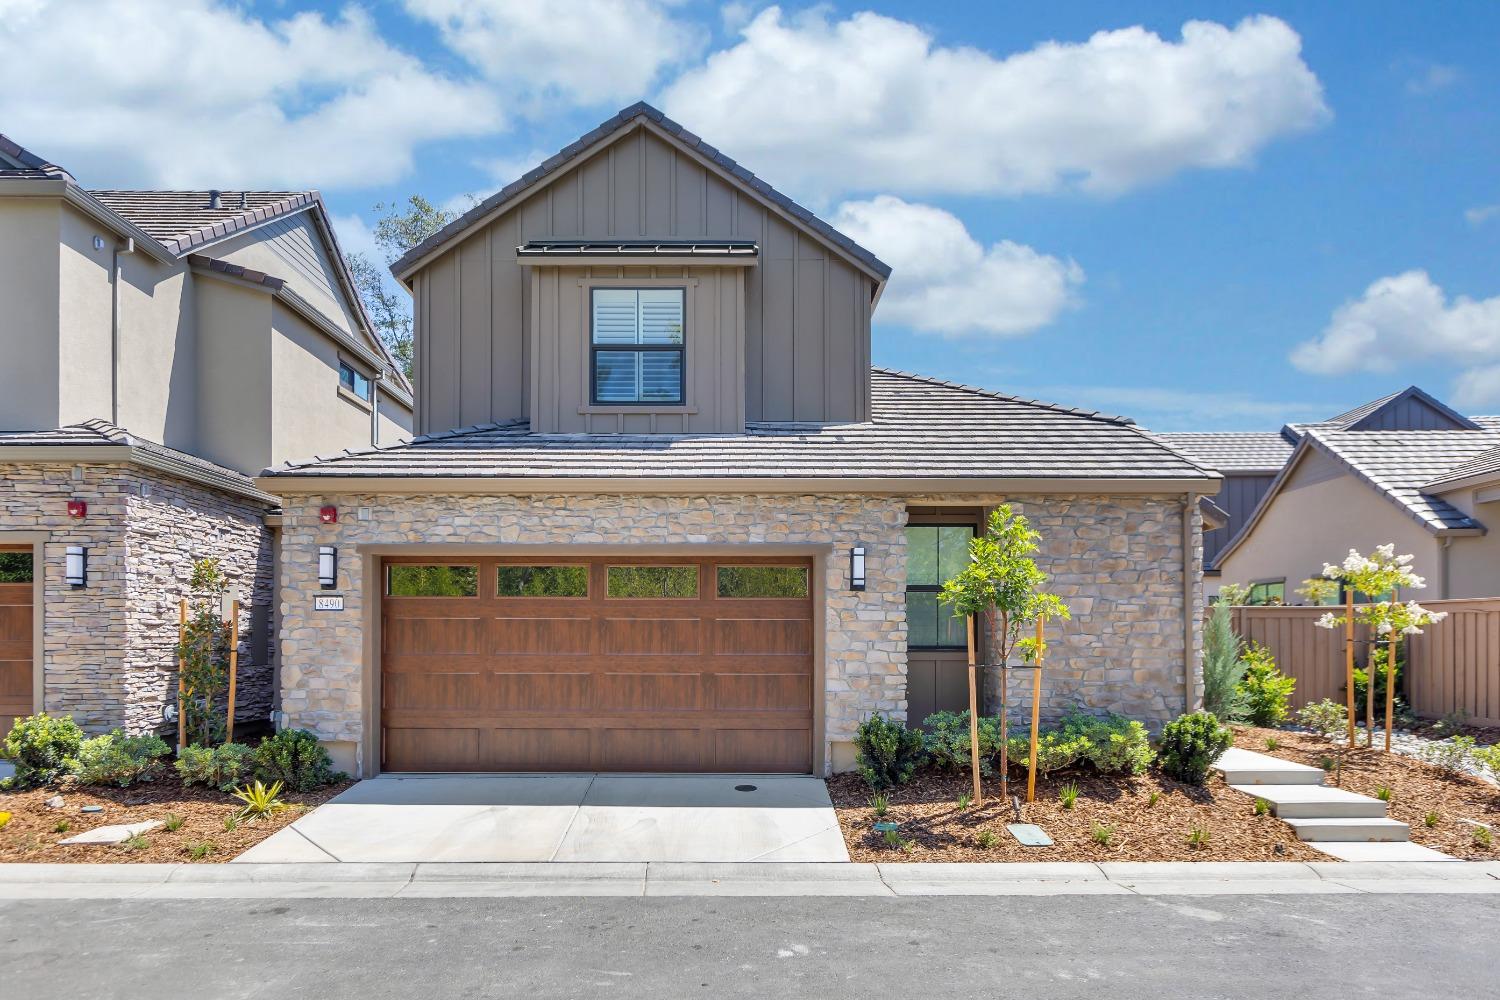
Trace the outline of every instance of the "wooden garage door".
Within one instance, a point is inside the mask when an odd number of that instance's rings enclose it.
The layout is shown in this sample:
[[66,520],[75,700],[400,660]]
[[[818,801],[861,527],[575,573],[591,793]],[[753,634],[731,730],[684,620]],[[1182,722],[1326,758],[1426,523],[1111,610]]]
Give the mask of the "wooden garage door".
[[516,771],[809,772],[813,762],[813,641],[811,560],[622,558],[392,559],[383,565],[382,680],[382,767],[394,771]]
[[33,551],[28,547],[23,549],[0,548],[0,739],[8,732],[15,718],[33,714]]

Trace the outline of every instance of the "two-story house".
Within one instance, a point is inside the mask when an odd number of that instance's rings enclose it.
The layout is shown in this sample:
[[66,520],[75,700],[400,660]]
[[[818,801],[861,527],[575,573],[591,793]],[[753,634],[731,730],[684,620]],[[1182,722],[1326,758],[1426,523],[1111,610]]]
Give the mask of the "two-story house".
[[69,172],[0,135],[0,726],[35,710],[71,714],[88,729],[162,727],[174,704],[178,610],[196,558],[218,557],[243,608],[239,709],[244,718],[265,719],[273,698],[275,496],[255,485],[252,475],[284,459],[394,441],[413,426],[411,388],[382,346],[359,302],[321,200],[315,191],[133,191],[84,189]]
[[419,436],[409,443],[283,466],[257,482],[283,498],[281,703],[289,724],[316,730],[347,767],[375,771],[471,770],[824,771],[850,767],[855,727],[874,712],[919,722],[934,707],[966,707],[965,627],[937,604],[937,585],[966,559],[968,541],[997,503],[1017,504],[1043,533],[1041,560],[1075,617],[1053,625],[1045,687],[1049,715],[1076,707],[1162,722],[1199,701],[1200,496],[1217,491],[1218,478],[1126,420],[871,367],[871,320],[890,272],[880,260],[654,109],[641,103],[624,110],[418,246],[392,268],[415,296]]

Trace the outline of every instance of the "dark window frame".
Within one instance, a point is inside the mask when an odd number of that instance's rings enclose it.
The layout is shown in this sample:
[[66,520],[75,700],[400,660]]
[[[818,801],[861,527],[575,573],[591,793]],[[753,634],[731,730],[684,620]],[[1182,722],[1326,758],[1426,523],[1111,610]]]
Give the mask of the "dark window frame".
[[[338,362],[339,385],[357,398],[367,403],[371,401],[373,393],[372,388],[374,379],[366,375],[351,363],[340,358]],[[359,385],[362,380],[364,384],[364,391],[360,392]],[[346,371],[350,377],[346,380],[345,375]]]
[[[908,531],[914,528],[967,528],[973,537],[978,537],[978,529],[973,522],[924,522],[905,525]],[[917,645],[910,642],[910,624],[908,621],[908,649],[922,651],[942,651],[967,650],[967,643],[960,645]],[[904,593],[939,593],[942,589],[942,584],[913,584],[907,581]],[[909,608],[909,598],[907,602]]]
[[[591,406],[657,408],[686,406],[687,359],[686,354],[688,332],[687,325],[687,287],[683,285],[608,285],[590,287],[588,316],[589,370],[589,398]],[[601,345],[596,342],[594,324],[596,293],[605,289],[625,291],[678,291],[682,297],[683,326],[682,343],[674,345],[665,344]],[[598,368],[597,355],[600,350],[608,352],[637,353],[673,352],[680,358],[677,396],[675,400],[600,400],[598,390]]]

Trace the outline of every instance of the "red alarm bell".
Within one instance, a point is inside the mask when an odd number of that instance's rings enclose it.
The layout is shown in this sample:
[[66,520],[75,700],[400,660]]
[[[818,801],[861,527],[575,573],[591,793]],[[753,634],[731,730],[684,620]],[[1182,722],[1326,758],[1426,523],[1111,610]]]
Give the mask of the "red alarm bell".
[[328,505],[320,508],[319,516],[321,524],[335,524],[338,520],[338,512],[336,506]]
[[86,516],[87,512],[87,503],[82,500],[69,500],[67,506],[69,516],[73,518],[82,518]]

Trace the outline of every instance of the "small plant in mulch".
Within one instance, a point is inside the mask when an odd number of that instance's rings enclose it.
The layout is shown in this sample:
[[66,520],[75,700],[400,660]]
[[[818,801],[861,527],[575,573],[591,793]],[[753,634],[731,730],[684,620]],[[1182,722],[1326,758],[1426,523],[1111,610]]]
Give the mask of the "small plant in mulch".
[[1070,782],[1061,787],[1059,794],[1059,800],[1063,809],[1072,809],[1076,803],[1079,796],[1080,791],[1076,782]]
[[1254,801],[1253,811],[1255,816],[1265,816],[1269,814],[1271,810],[1271,804],[1265,799],[1257,796]]
[[149,839],[142,834],[136,834],[123,842],[122,846],[127,849],[133,851],[140,851],[146,849],[149,845]]
[[181,829],[185,822],[184,816],[174,813],[169,813],[164,820],[163,827],[167,832],[176,832]]
[[64,819],[58,821],[53,828],[53,832],[59,834],[66,833],[71,829],[71,825],[70,821]]
[[876,817],[884,817],[888,812],[890,803],[889,796],[883,793],[876,793],[869,798],[869,805]]
[[1266,750],[1269,752],[1274,752],[1280,748],[1280,742],[1278,738],[1274,737],[1269,737],[1265,739]]
[[256,780],[252,785],[240,788],[233,792],[233,796],[244,804],[239,814],[240,820],[257,819],[270,816],[287,808],[286,804],[279,797],[283,787],[281,781],[276,781],[269,788],[260,781]]
[[1377,787],[1374,794],[1377,799],[1388,803],[1392,801],[1393,795],[1393,790],[1388,786],[1382,785]]
[[1153,790],[1148,794],[1147,805],[1149,807],[1155,807],[1162,797],[1161,792],[1157,790]]
[[1427,811],[1423,818],[1424,825],[1428,828],[1433,828],[1437,826],[1440,818],[1436,811]]
[[1090,832],[1090,836],[1094,843],[1103,846],[1108,846],[1113,836],[1115,829],[1113,825],[1096,822],[1091,823]]
[[201,860],[213,854],[217,849],[215,844],[211,841],[199,841],[185,845],[184,850],[190,858],[197,860]]
[[1488,849],[1493,845],[1493,835],[1491,829],[1487,826],[1481,825],[1477,825],[1473,828],[1472,839],[1476,845],[1483,848]]
[[979,847],[987,850],[993,848],[998,841],[997,835],[992,830],[984,830],[976,835],[975,842]]
[[1187,836],[1187,842],[1190,847],[1196,850],[1204,849],[1209,845],[1211,837],[1209,830],[1205,827],[1200,825],[1194,825],[1189,832]]
[[971,808],[973,804],[973,795],[969,792],[964,792],[959,795],[956,801],[956,805],[959,810],[967,810]]

